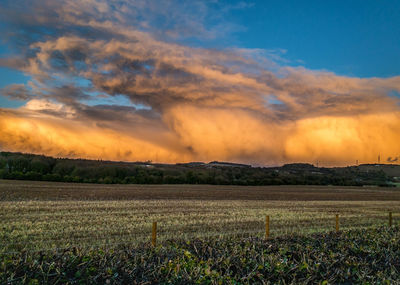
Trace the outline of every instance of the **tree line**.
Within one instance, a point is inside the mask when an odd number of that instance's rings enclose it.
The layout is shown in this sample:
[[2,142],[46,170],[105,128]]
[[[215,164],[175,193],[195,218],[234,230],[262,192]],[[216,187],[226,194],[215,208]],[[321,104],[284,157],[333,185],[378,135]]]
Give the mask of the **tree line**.
[[280,167],[252,167],[243,165],[193,164],[157,164],[138,162],[131,163],[76,159],[54,158],[40,155],[6,152],[0,152],[0,179],[32,180],[43,181],[118,184],[203,184],[226,185],[345,185],[350,186],[373,185],[388,186],[391,179],[381,170],[365,172],[361,171],[355,167],[333,168],[318,168],[308,164],[291,164]]

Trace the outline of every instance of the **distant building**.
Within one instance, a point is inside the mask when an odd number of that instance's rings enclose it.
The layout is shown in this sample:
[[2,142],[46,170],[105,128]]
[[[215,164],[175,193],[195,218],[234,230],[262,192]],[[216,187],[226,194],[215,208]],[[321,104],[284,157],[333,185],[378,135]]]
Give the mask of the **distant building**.
[[233,163],[227,162],[223,162],[213,161],[207,164],[210,166],[216,166],[233,167],[251,167],[251,165],[243,164]]

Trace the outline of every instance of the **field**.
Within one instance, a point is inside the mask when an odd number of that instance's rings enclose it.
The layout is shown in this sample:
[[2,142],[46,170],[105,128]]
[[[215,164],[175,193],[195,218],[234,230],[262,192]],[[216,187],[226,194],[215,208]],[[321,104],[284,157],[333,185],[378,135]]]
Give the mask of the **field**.
[[69,200],[169,200],[260,200],[287,201],[400,201],[400,188],[390,188],[369,186],[365,187],[335,186],[238,186],[206,185],[143,185],[93,184],[46,182],[8,180],[0,180],[0,201],[19,201],[42,200],[46,201]]
[[388,225],[388,211],[393,211],[394,224],[398,223],[400,210],[400,192],[398,188],[358,187],[277,186],[254,187],[191,185],[146,186],[138,185],[104,185],[14,181],[0,180],[0,236],[2,243],[0,252],[17,252],[22,250],[33,251],[76,246],[83,248],[113,248],[122,245],[132,245],[150,241],[152,221],[158,221],[158,241],[162,242],[172,238],[190,239],[212,236],[230,236],[263,237],[265,230],[265,216],[270,215],[270,235],[274,237],[297,233],[307,234],[317,232],[327,232],[335,230],[335,214],[340,214],[340,229],[364,228]]
[[175,239],[164,243],[163,246],[153,247],[146,245],[121,247],[114,250],[85,250],[74,248],[64,250],[34,253],[24,252],[0,256],[0,284],[7,284],[400,284],[400,231],[399,227],[380,227],[375,229],[352,230],[338,233],[316,234],[309,236],[296,235],[266,240],[258,238],[237,238],[227,237],[223,238],[193,239],[189,241]]
[[[102,284],[308,284],[364,283],[400,284],[399,260],[400,252],[399,246],[400,194],[399,188],[360,187],[278,186],[252,187],[194,185],[104,185],[0,180],[0,284],[40,284],[44,283],[79,284],[87,283]],[[153,220],[158,222],[157,247],[150,244]],[[265,239],[265,216],[270,216],[270,237]],[[340,216],[340,233],[335,232],[335,214]],[[393,212],[393,227],[388,227],[388,212]]]

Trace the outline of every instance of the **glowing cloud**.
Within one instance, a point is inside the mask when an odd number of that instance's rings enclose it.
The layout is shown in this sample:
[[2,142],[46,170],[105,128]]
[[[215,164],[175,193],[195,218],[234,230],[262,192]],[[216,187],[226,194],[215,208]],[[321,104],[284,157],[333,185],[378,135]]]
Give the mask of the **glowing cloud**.
[[[217,35],[215,29],[206,27],[201,21],[196,24],[183,16],[181,20],[190,28],[183,30],[171,24],[162,33],[149,25],[155,14],[167,17],[173,6],[159,8],[141,1],[30,1],[33,11],[24,11],[24,0],[15,5],[8,0],[0,11],[10,29],[23,32],[3,38],[14,44],[17,56],[0,59],[0,65],[20,70],[31,76],[32,80],[26,85],[11,85],[0,90],[1,94],[11,98],[26,100],[26,105],[18,109],[0,109],[0,146],[2,150],[31,152],[59,156],[120,160],[149,160],[165,162],[224,160],[267,165],[298,161],[313,162],[317,160],[326,165],[344,165],[356,161],[373,162],[380,153],[392,158],[399,155],[400,126],[399,99],[390,92],[400,92],[400,77],[382,78],[359,78],[339,76],[329,72],[281,66],[274,61],[283,61],[275,51],[236,49],[217,50],[193,47],[183,44],[182,38],[193,36],[211,38]],[[193,3],[206,18],[208,8],[199,1]],[[122,96],[130,103],[116,104],[114,100]]]

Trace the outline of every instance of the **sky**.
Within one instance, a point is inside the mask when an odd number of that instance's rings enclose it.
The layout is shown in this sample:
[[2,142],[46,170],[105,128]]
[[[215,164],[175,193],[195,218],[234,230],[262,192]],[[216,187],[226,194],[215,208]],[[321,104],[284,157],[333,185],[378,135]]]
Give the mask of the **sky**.
[[0,4],[0,150],[42,154],[59,157],[171,163],[197,161],[226,161],[265,166],[297,162],[305,162],[327,166],[341,166],[377,162],[378,155],[384,163],[398,163],[400,150],[400,2],[395,0],[372,1],[368,0],[334,1],[210,1],[78,0],[3,0]]

